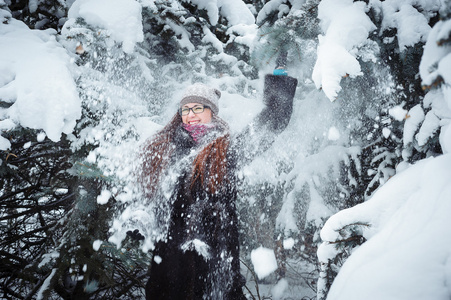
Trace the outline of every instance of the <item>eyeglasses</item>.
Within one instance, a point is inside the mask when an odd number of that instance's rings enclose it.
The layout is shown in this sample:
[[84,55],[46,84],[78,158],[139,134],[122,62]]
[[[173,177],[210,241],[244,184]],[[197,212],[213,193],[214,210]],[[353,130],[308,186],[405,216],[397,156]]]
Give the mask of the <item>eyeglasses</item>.
[[185,116],[189,114],[191,110],[195,114],[199,114],[203,112],[204,112],[205,108],[211,109],[210,108],[209,106],[197,105],[191,108],[185,107],[180,108],[180,114],[183,116]]

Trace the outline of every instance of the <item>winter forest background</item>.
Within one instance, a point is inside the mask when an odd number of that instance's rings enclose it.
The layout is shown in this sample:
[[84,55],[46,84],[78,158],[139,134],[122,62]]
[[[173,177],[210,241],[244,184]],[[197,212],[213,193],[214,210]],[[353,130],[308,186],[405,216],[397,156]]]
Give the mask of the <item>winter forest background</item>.
[[0,260],[0,296],[4,299],[142,299],[148,264],[151,258],[152,240],[136,241],[126,235],[127,230],[138,229],[145,235],[154,230],[148,203],[134,196],[130,172],[140,144],[164,125],[175,112],[181,91],[190,83],[201,81],[221,89],[223,96],[220,101],[220,116],[230,123],[232,132],[239,132],[261,110],[262,76],[273,69],[279,52],[288,51],[288,74],[299,79],[291,123],[268,151],[240,172],[239,216],[240,220],[242,272],[247,277],[246,294],[252,299],[451,299],[451,136],[451,3],[447,0],[107,0],[0,0]]

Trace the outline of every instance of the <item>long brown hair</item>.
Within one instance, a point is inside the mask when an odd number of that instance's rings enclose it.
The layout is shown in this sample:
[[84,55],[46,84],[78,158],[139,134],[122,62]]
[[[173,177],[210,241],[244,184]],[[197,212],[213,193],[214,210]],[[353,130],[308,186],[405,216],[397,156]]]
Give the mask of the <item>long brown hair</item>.
[[[211,119],[223,133],[204,147],[195,158],[192,165],[191,182],[190,187],[191,189],[198,181],[202,187],[212,193],[216,193],[219,189],[224,188],[226,183],[229,181],[227,171],[227,158],[226,156],[230,140],[229,128],[225,121],[213,114]],[[176,145],[174,140],[176,131],[182,122],[180,114],[176,113],[170,122],[160,131],[146,142],[140,151],[140,162],[138,178],[139,183],[149,195],[153,195],[159,185],[161,177],[168,166],[169,161],[175,150]]]

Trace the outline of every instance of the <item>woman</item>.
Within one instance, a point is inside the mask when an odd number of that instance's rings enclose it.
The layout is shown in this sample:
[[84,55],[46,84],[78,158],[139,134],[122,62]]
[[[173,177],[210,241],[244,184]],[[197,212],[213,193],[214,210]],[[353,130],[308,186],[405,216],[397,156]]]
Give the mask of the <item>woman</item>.
[[218,117],[220,91],[201,84],[196,84],[186,89],[180,104],[180,108],[170,123],[152,138],[143,148],[140,183],[150,201],[170,195],[161,207],[160,221],[167,229],[163,237],[156,244],[148,282],[146,288],[146,299],[245,299],[242,289],[245,282],[240,273],[238,227],[238,222],[235,208],[236,192],[236,171],[270,146],[278,133],[285,129],[291,116],[293,99],[297,83],[296,79],[286,76],[267,75],[265,79],[264,100],[266,106],[253,123],[237,136],[231,136],[227,124]]

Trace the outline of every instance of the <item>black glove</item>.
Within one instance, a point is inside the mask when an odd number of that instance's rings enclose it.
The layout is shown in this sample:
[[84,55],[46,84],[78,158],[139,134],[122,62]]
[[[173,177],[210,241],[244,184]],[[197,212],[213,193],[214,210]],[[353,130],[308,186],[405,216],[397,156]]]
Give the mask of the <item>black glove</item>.
[[130,231],[130,230],[125,233],[129,236],[130,236],[131,239],[139,241],[142,240],[146,239],[145,238],[139,231],[138,229],[133,230],[135,231]]

